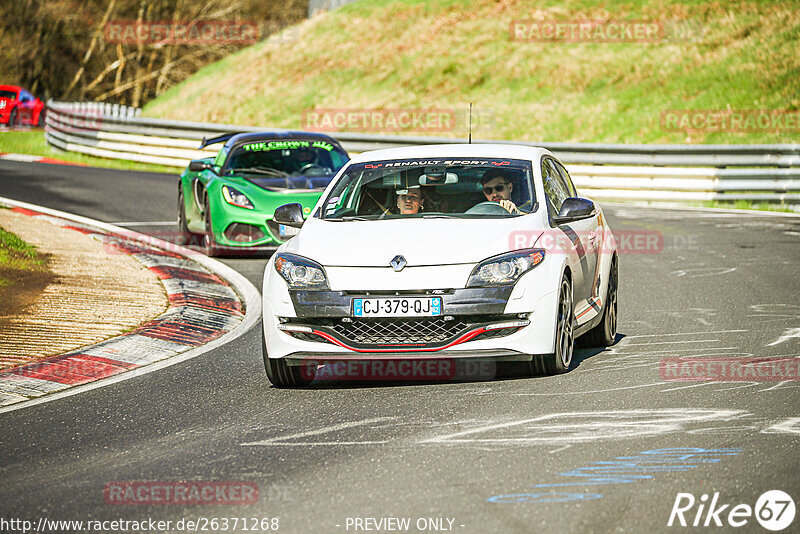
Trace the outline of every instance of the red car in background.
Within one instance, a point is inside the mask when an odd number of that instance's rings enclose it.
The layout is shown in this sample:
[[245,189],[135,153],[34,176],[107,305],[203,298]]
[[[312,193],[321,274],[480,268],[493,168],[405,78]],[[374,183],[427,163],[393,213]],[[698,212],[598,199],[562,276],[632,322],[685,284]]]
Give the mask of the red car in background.
[[44,126],[45,109],[45,104],[26,90],[18,86],[4,85],[0,85],[0,124],[4,124],[10,127],[22,125],[40,126]]

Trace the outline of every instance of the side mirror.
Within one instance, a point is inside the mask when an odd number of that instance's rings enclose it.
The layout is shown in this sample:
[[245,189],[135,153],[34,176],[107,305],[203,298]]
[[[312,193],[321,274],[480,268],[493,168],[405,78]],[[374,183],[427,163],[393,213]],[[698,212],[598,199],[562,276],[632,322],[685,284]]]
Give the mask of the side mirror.
[[284,225],[296,228],[301,228],[304,222],[301,203],[292,203],[290,204],[282,205],[275,210],[273,217],[274,222]]
[[194,160],[189,163],[189,170],[192,172],[200,172],[207,169],[213,171],[213,165],[209,163],[202,161]]
[[588,218],[594,216],[596,212],[596,208],[593,202],[588,199],[576,197],[570,197],[565,199],[558,214],[553,220],[558,225]]

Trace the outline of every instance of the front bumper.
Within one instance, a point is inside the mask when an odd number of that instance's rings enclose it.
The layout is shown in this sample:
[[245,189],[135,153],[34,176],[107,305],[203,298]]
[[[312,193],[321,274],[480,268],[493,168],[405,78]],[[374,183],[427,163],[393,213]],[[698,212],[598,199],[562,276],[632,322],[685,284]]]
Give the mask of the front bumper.
[[[358,319],[351,317],[350,300],[355,296],[355,292],[292,292],[283,296],[290,302],[277,303],[280,310],[295,309],[293,316],[277,315],[271,299],[279,296],[264,294],[263,327],[269,358],[287,358],[290,364],[311,359],[322,360],[355,359],[476,358],[524,360],[532,355],[553,352],[557,298],[557,290],[538,296],[527,308],[527,313],[508,313],[510,288],[494,288],[490,290],[456,289],[442,295],[444,316],[437,318]],[[431,329],[431,336],[423,331],[431,326],[420,322],[446,321],[454,324],[451,328],[441,325]],[[375,324],[382,330],[376,338],[368,338],[372,331]],[[409,333],[405,338],[390,339],[399,332]],[[349,326],[357,324],[361,330],[355,333]],[[527,292],[530,298],[534,298],[534,292]],[[515,302],[513,306],[518,309],[521,303]]]

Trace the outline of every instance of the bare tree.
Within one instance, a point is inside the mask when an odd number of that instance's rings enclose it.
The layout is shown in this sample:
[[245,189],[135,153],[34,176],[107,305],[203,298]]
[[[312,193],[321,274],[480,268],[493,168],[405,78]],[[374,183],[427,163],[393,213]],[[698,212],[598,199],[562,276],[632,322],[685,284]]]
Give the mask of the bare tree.
[[256,26],[262,39],[290,24],[300,22],[307,14],[308,0],[207,0],[203,3],[181,0],[18,0],[0,4],[0,48],[14,51],[13,55],[0,56],[0,71],[4,72],[4,82],[24,85],[43,97],[109,100],[138,107],[185,79],[203,66],[218,60],[248,44],[211,39],[201,43],[176,43],[168,39],[160,41],[148,39],[138,42],[115,38],[107,31],[113,24],[134,29],[153,25],[190,27],[199,22],[248,23]]

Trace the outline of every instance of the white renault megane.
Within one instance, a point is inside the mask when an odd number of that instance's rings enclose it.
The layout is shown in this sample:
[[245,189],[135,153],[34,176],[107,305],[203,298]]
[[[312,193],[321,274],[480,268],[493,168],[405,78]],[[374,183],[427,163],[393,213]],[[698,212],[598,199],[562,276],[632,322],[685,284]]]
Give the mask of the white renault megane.
[[290,229],[303,228],[273,254],[265,269],[263,287],[263,340],[265,368],[270,381],[277,386],[305,386],[313,380],[315,370],[336,361],[391,360],[472,359],[511,362],[529,373],[554,374],[569,370],[576,336],[584,335],[589,344],[602,346],[614,343],[617,317],[617,245],[599,207],[589,199],[579,197],[566,169],[548,150],[532,147],[492,144],[438,145],[373,151],[356,156],[336,175],[305,222],[300,204],[286,204],[275,211],[274,220]]

